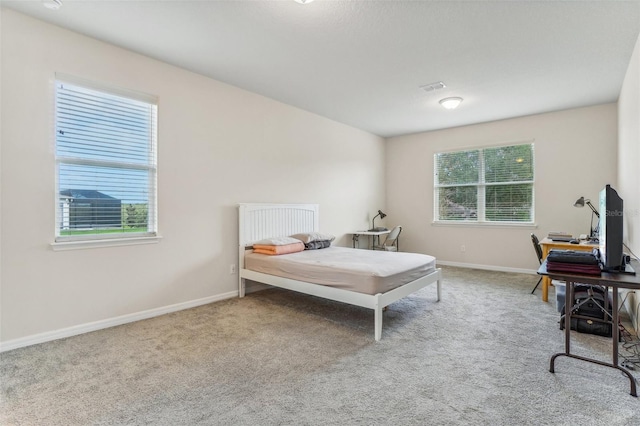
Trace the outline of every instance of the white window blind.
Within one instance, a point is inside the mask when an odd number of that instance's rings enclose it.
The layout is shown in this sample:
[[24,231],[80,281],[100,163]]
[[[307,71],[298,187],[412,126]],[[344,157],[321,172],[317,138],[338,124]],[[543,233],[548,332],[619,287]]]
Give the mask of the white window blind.
[[56,152],[58,197],[56,207],[57,226],[56,241],[64,241],[134,237],[156,235],[156,192],[157,156],[156,152],[157,102],[151,97],[125,94],[121,91],[58,80],[56,84]]
[[438,153],[434,155],[434,174],[435,221],[457,221],[515,223],[534,223],[534,144],[521,144],[451,152]]

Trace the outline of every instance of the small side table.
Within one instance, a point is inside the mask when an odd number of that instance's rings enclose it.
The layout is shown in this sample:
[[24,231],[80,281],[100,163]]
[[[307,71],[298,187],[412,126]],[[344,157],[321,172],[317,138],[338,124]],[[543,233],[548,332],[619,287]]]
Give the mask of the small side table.
[[390,233],[390,230],[382,231],[370,231],[365,230],[361,231],[355,231],[351,233],[352,235],[353,248],[356,248],[359,241],[359,236],[367,236],[368,240],[368,248],[373,249],[377,238],[379,243],[380,235],[386,235]]
[[[625,368],[619,364],[618,348],[619,340],[618,292],[620,288],[636,290],[640,290],[640,275],[618,274],[604,272],[599,276],[587,275],[568,272],[548,272],[546,259],[538,269],[538,274],[566,282],[565,316],[564,320],[565,344],[565,351],[555,354],[551,357],[549,371],[555,374],[555,362],[556,358],[563,356],[616,369],[626,375],[630,382],[630,395],[637,397],[636,383],[632,374]],[[577,355],[571,352],[571,317],[590,319],[589,317],[584,317],[572,313],[574,301],[574,287],[576,283],[582,283],[607,287],[607,294],[609,286],[613,289],[612,296],[612,317],[610,322],[612,326],[612,355],[611,362],[607,362]],[[630,265],[638,272],[639,265],[638,261],[633,260]]]

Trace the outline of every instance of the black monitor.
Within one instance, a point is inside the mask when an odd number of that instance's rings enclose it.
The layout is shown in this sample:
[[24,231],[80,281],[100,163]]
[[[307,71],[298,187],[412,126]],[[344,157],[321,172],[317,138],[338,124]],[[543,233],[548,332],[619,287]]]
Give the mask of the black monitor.
[[599,227],[599,252],[602,271],[617,273],[634,273],[632,269],[627,265],[626,258],[623,252],[623,201],[616,191],[608,184],[599,194],[599,212],[600,216]]

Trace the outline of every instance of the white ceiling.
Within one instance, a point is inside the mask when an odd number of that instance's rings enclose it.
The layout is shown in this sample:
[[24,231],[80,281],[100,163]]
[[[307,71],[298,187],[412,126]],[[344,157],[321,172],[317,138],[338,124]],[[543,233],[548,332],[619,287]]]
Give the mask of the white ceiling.
[[[63,7],[56,11],[45,9],[40,1],[0,1],[9,8],[283,102],[384,137],[424,131],[616,101],[640,28],[640,1],[340,1],[318,0],[305,6],[290,0],[269,1],[63,0]],[[444,110],[437,101],[448,96],[460,96],[465,100],[457,110]],[[447,88],[431,93],[424,92],[420,86],[443,80]]]

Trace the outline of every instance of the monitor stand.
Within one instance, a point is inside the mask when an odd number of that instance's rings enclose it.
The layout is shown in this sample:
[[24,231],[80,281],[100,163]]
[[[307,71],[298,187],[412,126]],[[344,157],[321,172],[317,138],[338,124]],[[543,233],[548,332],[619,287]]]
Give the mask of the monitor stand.
[[633,275],[636,275],[636,273],[629,263],[626,263],[624,266],[624,271],[621,271],[621,273]]
[[620,266],[620,267],[608,269],[602,269],[603,272],[611,273],[615,274],[619,274],[636,275],[636,273],[629,263],[625,263],[625,264]]

